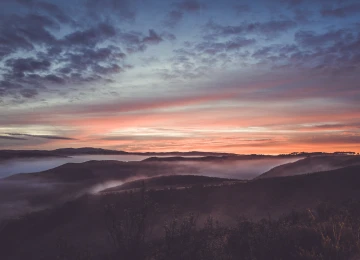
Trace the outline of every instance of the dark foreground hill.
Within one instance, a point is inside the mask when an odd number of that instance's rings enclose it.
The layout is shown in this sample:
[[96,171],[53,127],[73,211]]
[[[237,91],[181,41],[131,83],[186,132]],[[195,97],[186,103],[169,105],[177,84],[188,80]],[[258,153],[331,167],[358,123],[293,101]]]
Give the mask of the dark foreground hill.
[[317,156],[309,157],[299,160],[295,162],[285,164],[275,167],[259,176],[256,178],[259,179],[277,177],[291,176],[322,171],[326,171],[345,167],[355,165],[360,165],[360,156],[352,155],[323,155],[321,156]]
[[[263,179],[245,182],[219,185],[197,185],[184,189],[144,190],[137,192],[117,192],[84,196],[54,208],[29,214],[21,218],[4,222],[0,229],[0,259],[237,259],[354,259],[358,251],[355,231],[360,227],[360,207],[357,203],[360,199],[360,166],[352,166],[331,171],[288,177]],[[327,206],[317,207],[323,201],[335,206]],[[240,215],[254,220],[238,219]],[[222,225],[216,225],[215,220],[221,221]],[[349,206],[349,200],[355,201]],[[207,219],[211,215],[214,220]],[[267,219],[258,222],[262,218]]]

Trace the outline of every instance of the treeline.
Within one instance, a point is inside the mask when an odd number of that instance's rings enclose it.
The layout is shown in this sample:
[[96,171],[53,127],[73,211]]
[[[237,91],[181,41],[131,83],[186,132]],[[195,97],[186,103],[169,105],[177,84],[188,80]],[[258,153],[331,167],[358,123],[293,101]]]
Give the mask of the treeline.
[[360,201],[348,201],[341,204],[321,203],[314,209],[310,209],[303,211],[294,211],[277,219],[272,219],[271,216],[260,221],[254,221],[239,216],[236,225],[229,227],[217,221],[209,216],[205,224],[199,225],[197,216],[193,214],[178,216],[174,210],[173,220],[164,223],[163,236],[154,238],[151,222],[151,216],[157,209],[157,205],[150,201],[145,192],[141,193],[129,207],[119,209],[113,204],[105,206],[105,220],[109,237],[109,241],[113,246],[114,250],[105,255],[99,255],[92,251],[82,252],[71,246],[62,246],[59,259],[105,259],[148,260],[231,260],[235,259],[254,260],[289,260],[339,260],[360,259]]

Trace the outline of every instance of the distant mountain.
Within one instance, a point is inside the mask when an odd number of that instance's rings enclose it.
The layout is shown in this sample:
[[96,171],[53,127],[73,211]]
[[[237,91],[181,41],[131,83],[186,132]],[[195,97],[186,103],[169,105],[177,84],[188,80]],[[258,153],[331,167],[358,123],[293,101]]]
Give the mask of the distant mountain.
[[[87,147],[81,148],[63,148],[52,150],[0,150],[0,160],[14,159],[19,158],[65,157],[79,155],[128,155],[153,156],[163,157],[167,156],[176,157],[186,157],[190,156],[197,157],[223,157],[223,159],[245,159],[276,158],[306,157],[324,155],[340,155],[355,154],[352,152],[344,152],[326,153],[318,152],[310,153],[298,152],[287,154],[280,154],[275,156],[271,155],[254,154],[244,155],[229,153],[207,152],[196,151],[182,152],[175,151],[173,152],[129,152],[118,150],[111,150],[99,148]],[[177,159],[158,159],[160,158],[151,160],[175,160]],[[178,160],[183,160],[185,159],[179,158]]]
[[98,155],[106,154],[104,155],[129,154],[128,152],[115,150],[110,150],[99,148],[85,147],[83,148],[64,148],[58,149],[51,151],[57,154],[72,155],[95,154]]
[[360,165],[360,156],[356,155],[324,155],[318,156],[308,157],[297,161],[292,163],[289,163],[278,166],[268,171],[257,177],[257,179],[261,179],[268,178],[290,176],[299,175],[309,173],[332,170],[354,165]]
[[206,156],[198,157],[200,156],[195,157],[189,156],[190,157],[177,156],[173,156],[171,157],[150,157],[143,160],[145,162],[168,162],[187,161],[214,161],[228,160],[240,158],[240,156]]
[[145,162],[156,162],[154,161],[163,162],[177,162],[186,161],[207,162],[225,162],[239,160],[254,160],[265,159],[278,158],[282,158],[285,156],[260,155],[255,154],[249,155],[241,155],[231,154],[229,155],[220,155],[214,156],[216,155],[208,156],[185,156],[155,157],[150,157],[143,160]]
[[131,153],[131,154],[147,156],[174,156],[178,157],[185,156],[235,156],[238,154],[230,153],[226,153],[210,152],[192,151],[186,152],[182,152],[175,151],[171,152],[147,152],[139,153],[135,152]]
[[124,151],[103,149],[101,148],[84,147],[82,148],[64,148],[52,150],[0,150],[0,160],[14,159],[19,158],[31,158],[54,157],[63,157],[79,155],[130,155],[153,156],[235,156],[236,154],[227,153],[205,152],[194,151],[186,152],[147,152],[143,153],[139,152],[128,152]]
[[20,158],[34,158],[53,157],[65,157],[66,155],[57,154],[57,153],[53,151],[41,150],[0,150],[0,161],[3,160],[13,159]]

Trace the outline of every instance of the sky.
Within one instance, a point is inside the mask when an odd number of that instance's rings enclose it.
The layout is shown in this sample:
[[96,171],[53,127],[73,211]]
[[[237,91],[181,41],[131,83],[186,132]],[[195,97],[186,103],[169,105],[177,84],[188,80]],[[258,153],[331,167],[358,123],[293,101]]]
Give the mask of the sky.
[[256,0],[249,1],[221,0],[51,0],[0,0],[0,149],[53,149],[67,147],[98,147],[136,152],[151,151],[214,151],[247,154],[252,153],[275,154],[305,151],[309,152],[360,151],[360,2],[356,0]]

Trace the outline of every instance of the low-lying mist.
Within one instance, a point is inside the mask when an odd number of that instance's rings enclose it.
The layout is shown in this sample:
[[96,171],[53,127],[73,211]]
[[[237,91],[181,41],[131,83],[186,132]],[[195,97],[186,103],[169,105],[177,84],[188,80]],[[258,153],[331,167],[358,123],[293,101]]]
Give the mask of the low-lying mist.
[[[211,162],[205,161],[196,162],[192,161],[176,162],[180,166],[189,166],[197,171],[195,172],[188,172],[187,174],[194,174],[202,175],[210,177],[214,177],[234,179],[247,180],[253,179],[265,172],[279,165],[293,162],[298,160],[301,158],[271,158],[267,159],[240,160],[218,161]],[[185,174],[183,173],[177,173],[180,174]]]
[[[0,179],[0,220],[6,218],[21,215],[28,212],[39,210],[54,206],[67,201],[73,200],[85,194],[96,194],[103,190],[121,185],[126,182],[157,176],[172,175],[201,175],[211,177],[246,180],[252,179],[267,171],[275,166],[299,160],[299,158],[271,158],[267,159],[241,160],[234,161],[230,160],[218,161],[202,161],[156,162],[157,167],[150,168],[148,162],[132,162],[136,170],[131,170],[124,168],[120,163],[120,166],[111,166],[108,168],[102,168],[103,163],[99,162],[96,167],[101,168],[92,168],[97,175],[95,179],[88,179],[72,181],[59,181],[51,179],[46,179],[47,173],[43,173],[45,177],[40,179],[31,177],[17,180]],[[74,169],[70,174],[77,174],[78,170]],[[69,174],[67,168],[65,173]],[[93,167],[91,163],[89,167]]]
[[147,156],[133,155],[76,155],[78,156],[64,157],[57,157],[35,158],[20,158],[8,160],[0,161],[0,179],[14,174],[23,173],[31,173],[38,172],[50,169],[57,167],[66,163],[80,163],[92,160],[108,160],[131,161],[140,161],[147,158]]

